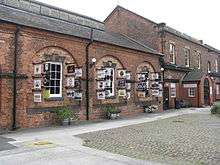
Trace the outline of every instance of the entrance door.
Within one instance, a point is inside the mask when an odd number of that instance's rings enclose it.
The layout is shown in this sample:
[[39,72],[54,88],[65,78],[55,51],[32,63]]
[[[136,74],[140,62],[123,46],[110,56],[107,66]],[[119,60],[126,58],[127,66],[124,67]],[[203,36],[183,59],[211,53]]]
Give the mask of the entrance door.
[[210,91],[209,80],[206,78],[204,81],[204,104],[206,105],[210,105]]
[[169,109],[169,88],[168,87],[164,87],[163,91],[164,89],[163,94],[163,109],[165,110]]

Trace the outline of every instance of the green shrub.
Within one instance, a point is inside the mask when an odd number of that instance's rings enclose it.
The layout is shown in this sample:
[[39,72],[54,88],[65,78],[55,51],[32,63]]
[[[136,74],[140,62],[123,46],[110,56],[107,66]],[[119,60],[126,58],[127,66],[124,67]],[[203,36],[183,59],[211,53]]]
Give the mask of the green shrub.
[[211,109],[211,113],[214,114],[220,114],[220,102],[216,102]]
[[110,106],[105,106],[104,111],[107,113],[117,113],[117,109],[115,107],[108,105]]
[[73,113],[70,109],[69,107],[62,107],[61,109],[57,109],[56,112],[57,115],[60,120],[69,119],[73,117]]

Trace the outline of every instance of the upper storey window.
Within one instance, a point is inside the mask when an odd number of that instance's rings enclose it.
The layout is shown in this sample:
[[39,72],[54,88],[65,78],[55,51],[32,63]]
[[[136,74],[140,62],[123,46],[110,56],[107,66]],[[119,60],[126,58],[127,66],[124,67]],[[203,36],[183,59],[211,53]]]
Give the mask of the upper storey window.
[[215,72],[218,72],[218,61],[219,60],[215,59]]
[[197,64],[197,69],[201,69],[201,53],[197,51],[196,52],[196,59],[197,57],[196,61],[197,59],[197,63],[196,66]]
[[211,72],[211,62],[209,60],[207,66],[207,71],[210,72]]
[[186,67],[190,67],[190,49],[188,48],[184,48],[185,64]]
[[175,64],[176,63],[175,50],[175,44],[174,43],[170,43],[169,46],[170,62],[170,63]]

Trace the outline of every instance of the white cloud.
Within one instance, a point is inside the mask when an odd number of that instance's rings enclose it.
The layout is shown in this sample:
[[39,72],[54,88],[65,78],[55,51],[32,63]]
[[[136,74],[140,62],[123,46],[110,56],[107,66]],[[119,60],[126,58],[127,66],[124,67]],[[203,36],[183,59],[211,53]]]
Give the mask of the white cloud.
[[204,40],[204,42],[213,46],[220,49],[220,21],[219,17],[220,13],[219,11],[220,1],[218,0],[160,0],[90,0],[92,1],[86,0],[38,0],[45,3],[46,3],[75,12],[81,14],[103,21],[110,13],[116,6],[118,1],[120,5],[138,14],[143,16],[156,22],[166,22],[170,26],[180,31],[188,34],[195,38]]

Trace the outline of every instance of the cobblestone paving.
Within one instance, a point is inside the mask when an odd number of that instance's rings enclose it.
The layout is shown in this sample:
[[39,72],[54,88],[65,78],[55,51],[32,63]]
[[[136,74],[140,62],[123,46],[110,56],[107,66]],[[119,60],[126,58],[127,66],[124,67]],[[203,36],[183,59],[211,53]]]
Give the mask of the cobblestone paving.
[[101,131],[77,135],[84,140],[84,145],[89,147],[135,158],[156,161],[163,163],[174,164],[181,164],[185,165],[190,164],[199,164],[220,165],[220,119],[219,117],[207,114],[189,114],[157,121],[124,127],[120,128]]

